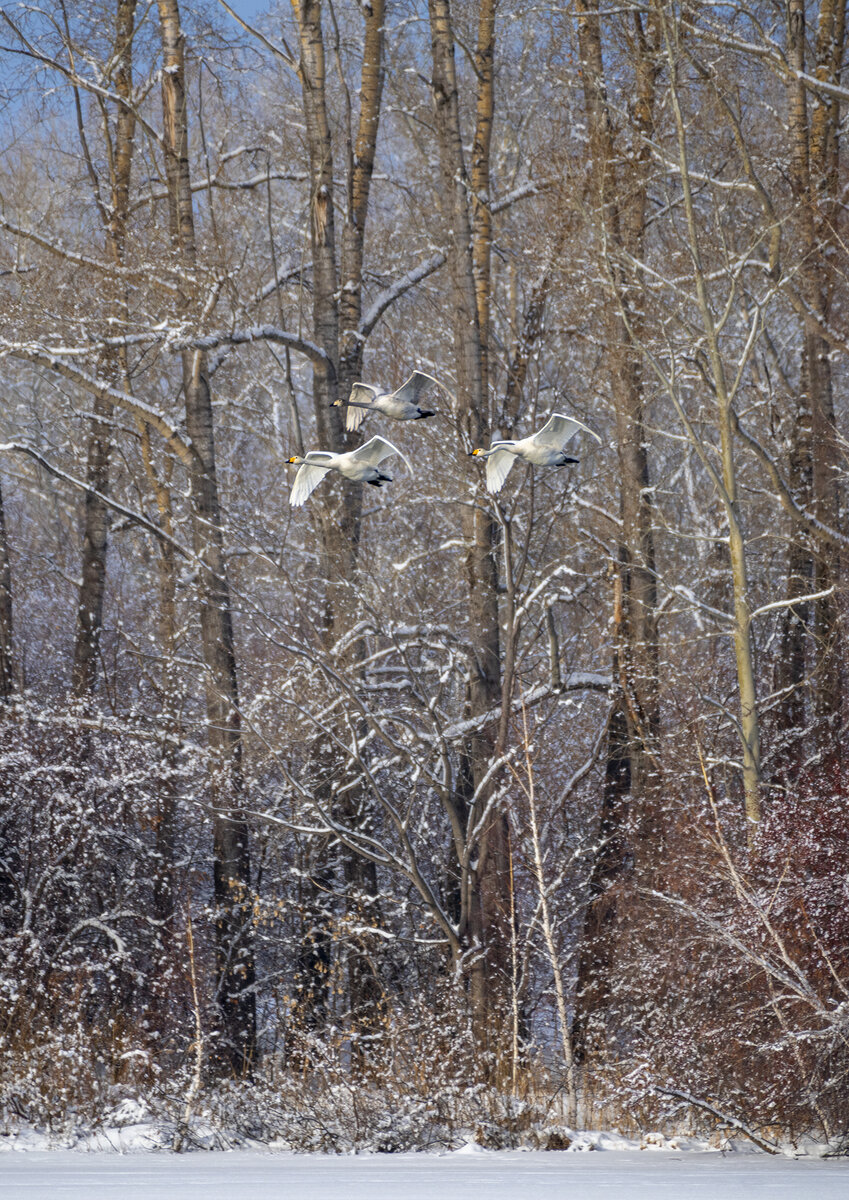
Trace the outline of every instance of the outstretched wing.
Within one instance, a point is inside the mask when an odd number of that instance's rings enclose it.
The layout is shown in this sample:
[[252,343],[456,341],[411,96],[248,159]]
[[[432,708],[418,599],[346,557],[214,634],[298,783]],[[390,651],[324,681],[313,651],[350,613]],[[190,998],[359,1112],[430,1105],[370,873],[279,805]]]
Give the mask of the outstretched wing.
[[295,507],[302,506],[318,485],[330,468],[321,466],[311,462],[305,462],[300,466],[290,493],[289,502],[290,506]]
[[486,458],[486,483],[487,489],[492,495],[500,492],[510,472],[515,461],[515,455],[506,449],[496,449]]
[[420,399],[432,384],[439,384],[435,378],[425,373],[418,371],[414,371],[406,382],[394,393],[394,397],[400,401],[418,405]]
[[378,389],[358,381],[353,386],[349,397],[346,418],[346,428],[349,432],[357,430],[367,414],[368,409],[359,405],[372,405],[378,393]]
[[579,429],[588,433],[601,444],[601,439],[597,434],[582,423],[574,418],[554,413],[544,427],[533,436],[539,445],[557,450],[561,450]]
[[376,435],[361,447],[351,453],[350,457],[355,459],[359,462],[376,467],[385,459],[393,455],[399,456],[405,464],[408,470],[412,475],[412,469],[406,457],[394,446],[380,435]]

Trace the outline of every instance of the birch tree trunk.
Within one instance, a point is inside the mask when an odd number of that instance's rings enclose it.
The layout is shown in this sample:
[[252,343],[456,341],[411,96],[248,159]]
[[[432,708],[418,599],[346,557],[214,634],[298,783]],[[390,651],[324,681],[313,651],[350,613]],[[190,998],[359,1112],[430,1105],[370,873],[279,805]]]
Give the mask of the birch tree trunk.
[[[251,915],[251,866],[247,824],[242,811],[244,792],[239,704],[232,618],[224,552],[215,458],[213,415],[205,352],[186,350],[181,356],[187,439],[194,455],[190,476],[193,549],[204,568],[199,576],[201,637],[205,677],[208,736],[212,760],[210,786],[213,827],[213,859],[216,947],[216,993],[222,1020],[222,1043],[218,1053],[218,1066],[237,1075],[250,1075],[256,1051],[255,967]],[[171,238],[174,254],[190,276],[197,261],[188,150],[188,125],[185,84],[184,37],[177,0],[158,0],[163,58],[162,93]]]

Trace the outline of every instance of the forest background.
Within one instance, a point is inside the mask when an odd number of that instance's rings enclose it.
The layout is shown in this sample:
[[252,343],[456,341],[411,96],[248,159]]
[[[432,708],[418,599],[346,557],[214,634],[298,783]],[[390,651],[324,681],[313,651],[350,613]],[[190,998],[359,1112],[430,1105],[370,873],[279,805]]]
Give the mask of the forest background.
[[[0,696],[0,1104],[6,1125],[110,1122],[131,1102],[172,1121],[175,1145],[189,1144],[194,1119],[307,1148],[449,1145],[471,1129],[482,1143],[558,1145],[575,1126],[744,1128],[763,1145],[809,1136],[845,1149],[849,1020],[849,819],[846,750],[846,322],[845,3],[518,4],[489,0],[293,0],[292,5],[48,1],[0,9]],[[325,481],[301,511],[288,508],[294,453],[352,447],[379,431],[414,464],[380,491]],[[473,448],[534,431],[554,410],[576,415],[603,437],[572,442],[577,467],[515,470],[499,496],[488,495]],[[343,401],[358,378],[396,388],[415,367],[435,375],[431,420],[345,432]]]

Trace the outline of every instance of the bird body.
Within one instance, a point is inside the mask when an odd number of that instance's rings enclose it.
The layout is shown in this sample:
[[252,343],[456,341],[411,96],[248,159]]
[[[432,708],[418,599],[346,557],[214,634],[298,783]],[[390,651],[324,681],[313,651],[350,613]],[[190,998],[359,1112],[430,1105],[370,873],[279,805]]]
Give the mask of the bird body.
[[346,427],[348,431],[356,431],[369,411],[375,411],[395,420],[409,420],[422,419],[435,415],[432,410],[426,410],[420,407],[419,400],[430,385],[437,382],[433,377],[419,371],[414,371],[406,382],[394,392],[384,392],[374,386],[360,382],[354,383],[348,401],[338,399],[333,406],[347,404]]
[[354,451],[341,453],[334,453],[327,451],[310,451],[304,457],[293,456],[287,461],[300,466],[289,499],[290,506],[297,507],[303,505],[310,495],[329,471],[335,471],[351,481],[381,486],[384,482],[391,482],[392,478],[380,470],[380,463],[392,455],[399,455],[410,470],[408,461],[402,453],[385,439],[378,435]]
[[575,419],[555,412],[539,432],[519,440],[502,440],[493,442],[488,450],[476,449],[471,455],[485,458],[487,462],[486,481],[487,490],[493,494],[498,493],[502,488],[516,459],[520,458],[534,466],[559,466],[580,461],[565,455],[563,448],[578,430],[583,430],[601,442],[597,434]]

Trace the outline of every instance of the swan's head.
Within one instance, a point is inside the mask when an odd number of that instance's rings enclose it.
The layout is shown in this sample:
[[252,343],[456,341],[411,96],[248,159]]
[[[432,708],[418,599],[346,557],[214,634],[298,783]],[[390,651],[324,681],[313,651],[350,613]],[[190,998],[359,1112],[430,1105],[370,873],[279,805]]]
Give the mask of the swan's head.
[[470,456],[480,456],[485,454],[485,450],[482,448],[477,448],[470,452]]
[[343,406],[344,401],[340,398],[338,398],[332,402],[331,407],[338,407]]
[[286,461],[290,464],[303,464],[305,460],[303,457],[295,455],[291,457]]

